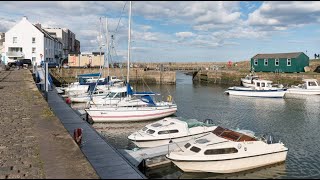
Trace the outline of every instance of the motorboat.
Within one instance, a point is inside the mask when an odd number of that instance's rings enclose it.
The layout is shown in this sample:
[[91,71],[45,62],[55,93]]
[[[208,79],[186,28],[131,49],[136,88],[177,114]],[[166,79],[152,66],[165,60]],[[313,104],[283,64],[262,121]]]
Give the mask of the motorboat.
[[256,75],[253,75],[251,72],[248,76],[247,74],[245,78],[241,78],[241,82],[242,86],[247,87],[254,87],[254,83],[253,80],[256,80],[260,78]]
[[163,119],[147,125],[141,129],[135,132],[128,136],[128,139],[132,141],[136,145],[140,148],[152,147],[164,145],[171,143],[174,143],[191,140],[192,138],[196,138],[201,137],[208,134],[216,128],[213,124],[201,122],[195,119],[189,119],[189,120],[176,117],[168,117]]
[[289,94],[293,94],[310,95],[320,95],[320,87],[318,82],[317,79],[303,79],[303,84],[299,84],[298,86],[292,86],[292,87],[287,89],[286,95]]
[[277,98],[283,98],[285,94],[287,89],[285,88],[282,87],[284,86],[276,87],[272,86],[272,81],[256,79],[257,80],[253,80],[254,86],[250,87],[246,87],[240,86],[229,87],[227,91],[224,92],[228,95],[246,96],[251,97],[258,97]]
[[281,141],[277,141],[271,136],[257,138],[255,135],[246,131],[238,131],[232,130],[219,126],[209,134],[205,136],[191,140],[179,148],[177,148],[167,154],[166,157],[182,170],[185,172],[201,172],[224,173],[233,173],[247,170],[265,166],[282,162],[286,160],[288,149]]

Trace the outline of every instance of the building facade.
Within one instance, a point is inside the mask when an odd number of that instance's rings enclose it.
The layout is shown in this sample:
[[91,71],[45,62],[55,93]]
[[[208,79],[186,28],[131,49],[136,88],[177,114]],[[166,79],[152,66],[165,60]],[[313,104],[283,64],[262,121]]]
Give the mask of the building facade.
[[40,65],[41,61],[46,60],[50,62],[59,62],[59,57],[63,56],[62,55],[62,44],[57,38],[53,37],[47,32],[41,28],[41,24],[34,25],[28,21],[27,17],[23,17],[21,21],[19,22],[13,27],[5,33],[5,55],[6,63],[14,62],[19,59],[31,59],[33,64]]
[[265,54],[258,54],[251,58],[251,71],[260,72],[291,72],[289,73],[298,72],[305,72],[304,67],[309,66],[309,58],[305,53],[301,52],[295,52],[291,53],[287,53]]
[[45,28],[46,31],[49,32],[50,35],[57,38],[62,42],[63,46],[63,59],[68,58],[68,54],[71,53],[75,53],[79,54],[80,52],[80,41],[76,40],[75,37],[75,33],[74,33],[70,30],[66,28]]
[[101,63],[103,66],[105,61],[104,58],[104,54],[102,51],[101,55],[101,59],[100,56],[100,52],[93,52],[91,53],[71,54],[69,54],[68,61],[68,66],[73,67],[100,67]]
[[1,32],[0,33],[0,64],[5,61],[4,58],[5,57],[4,54],[4,45],[5,37],[5,33]]

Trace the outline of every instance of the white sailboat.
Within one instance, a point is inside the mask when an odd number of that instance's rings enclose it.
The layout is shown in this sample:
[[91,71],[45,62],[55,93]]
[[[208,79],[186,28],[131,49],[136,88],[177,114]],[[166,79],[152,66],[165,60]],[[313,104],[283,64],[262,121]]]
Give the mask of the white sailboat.
[[[91,106],[87,109],[85,109],[94,122],[122,122],[139,121],[143,121],[163,118],[169,116],[173,114],[177,111],[177,106],[173,101],[167,102],[162,101],[160,102],[155,102],[149,93],[141,93],[143,99],[147,104],[143,106],[118,106],[118,104],[112,106],[108,105],[98,106]],[[128,42],[128,50],[127,73],[127,90],[131,90],[130,88],[129,79],[130,57],[131,30],[131,2],[130,0],[129,13],[129,19]],[[127,92],[128,97],[135,95],[139,95],[139,93]]]

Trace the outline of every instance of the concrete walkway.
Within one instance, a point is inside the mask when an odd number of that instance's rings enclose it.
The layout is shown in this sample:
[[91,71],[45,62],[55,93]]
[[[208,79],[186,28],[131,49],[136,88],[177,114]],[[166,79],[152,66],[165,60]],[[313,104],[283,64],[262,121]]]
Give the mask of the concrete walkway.
[[31,74],[29,70],[21,69],[22,70],[4,71],[0,71],[0,164],[0,179],[13,178],[44,179],[44,178],[75,179],[95,179],[99,178],[96,172],[81,151],[70,135],[63,126],[58,118],[53,114],[48,105],[36,87]]

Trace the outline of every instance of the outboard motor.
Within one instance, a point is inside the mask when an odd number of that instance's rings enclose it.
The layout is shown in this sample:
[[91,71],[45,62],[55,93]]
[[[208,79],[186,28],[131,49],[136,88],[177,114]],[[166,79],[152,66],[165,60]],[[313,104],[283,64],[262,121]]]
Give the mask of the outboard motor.
[[204,122],[206,124],[213,124],[213,120],[211,119],[205,119]]

